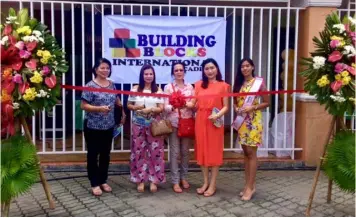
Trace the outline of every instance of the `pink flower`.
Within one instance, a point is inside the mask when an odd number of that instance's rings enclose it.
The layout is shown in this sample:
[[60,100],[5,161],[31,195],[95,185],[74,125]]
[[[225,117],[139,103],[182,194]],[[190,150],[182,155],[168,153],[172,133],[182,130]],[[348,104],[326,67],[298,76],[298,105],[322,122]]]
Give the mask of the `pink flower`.
[[53,73],[50,77],[46,77],[45,79],[45,83],[47,86],[48,87],[52,89],[53,88],[56,86],[56,77]]
[[20,50],[19,55],[20,57],[24,59],[28,59],[31,55],[31,52],[24,50]]
[[334,70],[336,73],[340,73],[346,69],[347,67],[348,66],[342,63],[337,63],[335,66]]
[[348,66],[347,65],[347,70],[350,74],[355,75],[356,74],[355,69],[354,67]]
[[20,93],[22,94],[26,93],[25,92],[30,86],[28,82],[24,83],[21,83],[18,88]]
[[342,81],[335,81],[333,82],[332,82],[330,86],[331,88],[334,92],[335,94],[340,89],[342,85]]
[[3,32],[3,35],[7,35],[11,34],[12,30],[12,26],[10,25],[6,25]]
[[334,49],[335,48],[339,46],[340,42],[339,40],[332,40],[330,43],[330,47]]
[[10,44],[15,45],[17,43],[17,39],[12,35],[10,35],[8,36]]
[[30,51],[34,50],[37,46],[37,42],[35,41],[31,41],[33,42],[28,42],[26,45],[28,51]]
[[342,55],[340,51],[334,51],[329,55],[328,60],[330,62],[336,62],[342,59]]
[[48,75],[51,71],[51,70],[48,66],[44,66],[42,69],[42,71],[41,71],[44,76]]
[[13,77],[13,82],[17,83],[18,84],[22,84],[23,83],[22,76],[19,74],[15,74]]
[[20,41],[16,43],[15,46],[16,47],[20,50],[23,50],[24,49],[24,45],[25,45],[23,41]]
[[37,61],[35,59],[31,59],[31,60],[25,63],[25,66],[30,69],[32,70],[36,70],[37,66]]

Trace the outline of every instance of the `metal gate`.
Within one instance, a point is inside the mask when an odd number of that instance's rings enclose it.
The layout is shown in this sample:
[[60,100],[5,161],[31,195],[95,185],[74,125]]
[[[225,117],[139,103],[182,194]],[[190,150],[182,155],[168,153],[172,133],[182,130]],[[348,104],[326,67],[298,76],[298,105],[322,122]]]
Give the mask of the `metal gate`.
[[[21,1],[2,1],[2,9],[10,7],[17,9],[25,7],[29,9],[30,16],[35,18],[46,24],[66,52],[70,64],[70,68],[63,78],[62,83],[77,86],[83,86],[92,78],[91,69],[96,58],[100,57],[103,48],[101,42],[101,21],[104,16],[109,14],[130,15],[164,16],[190,16],[223,17],[227,20],[226,59],[226,82],[232,85],[235,78],[237,64],[242,57],[250,57],[255,61],[257,75],[265,78],[268,90],[285,90],[296,89],[299,17],[300,12],[304,8],[282,7],[260,7],[197,5],[152,4],[133,4],[119,3],[25,0]],[[52,112],[42,111],[34,116],[30,121],[33,141],[38,147],[40,154],[65,154],[86,153],[86,148],[82,128],[84,112],[80,110],[80,91],[62,90],[61,103],[54,107]],[[271,106],[263,112],[265,132],[263,137],[264,145],[259,150],[258,155],[266,157],[271,153],[278,156],[288,156],[294,159],[294,151],[302,149],[294,146],[295,137],[296,101],[295,95],[277,95],[271,96]],[[130,123],[128,119],[123,132],[113,143],[112,152],[130,152]],[[235,144],[236,133],[229,125],[226,129],[224,151],[241,151],[240,147]],[[231,105],[230,113],[225,117],[225,124],[233,123],[233,110]],[[116,84],[118,89],[129,90],[133,84]],[[121,96],[125,104],[127,97]],[[167,141],[166,150],[170,149]]]

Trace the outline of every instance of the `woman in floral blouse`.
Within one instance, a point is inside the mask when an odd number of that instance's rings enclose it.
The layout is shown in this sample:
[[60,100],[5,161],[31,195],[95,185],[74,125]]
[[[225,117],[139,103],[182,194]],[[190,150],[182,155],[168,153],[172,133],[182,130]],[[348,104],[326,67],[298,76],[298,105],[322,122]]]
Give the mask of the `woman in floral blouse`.
[[[192,139],[187,137],[179,138],[177,134],[178,120],[179,115],[177,108],[173,108],[169,103],[168,97],[165,101],[165,110],[168,118],[171,122],[174,129],[173,133],[171,133],[169,138],[170,146],[170,160],[171,176],[173,187],[174,192],[178,193],[182,193],[183,191],[180,185],[181,182],[183,188],[188,189],[190,186],[186,180],[186,176],[188,171],[189,157],[189,148],[192,143]],[[174,78],[174,81],[164,87],[164,92],[167,94],[171,94],[175,91],[181,91],[183,95],[188,96],[194,95],[194,89],[192,85],[184,82],[185,71],[185,67],[183,63],[175,62],[177,63],[172,64],[171,74]],[[193,118],[193,109],[184,108],[179,110],[182,118]],[[181,156],[180,173],[178,166],[178,157]]]

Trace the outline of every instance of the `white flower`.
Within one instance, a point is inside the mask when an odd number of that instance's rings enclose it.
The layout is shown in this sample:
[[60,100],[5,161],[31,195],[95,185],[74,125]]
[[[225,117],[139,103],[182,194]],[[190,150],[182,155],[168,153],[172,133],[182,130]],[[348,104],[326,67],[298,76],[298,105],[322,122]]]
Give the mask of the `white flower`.
[[4,36],[1,40],[1,45],[5,45],[8,40],[8,36]]
[[349,18],[348,18],[351,23],[355,25],[356,25],[356,19],[352,18],[354,17],[349,16]]
[[43,34],[41,32],[37,30],[33,30],[32,33],[34,35],[37,37],[39,37]]
[[13,104],[13,109],[16,109],[14,110],[19,109],[20,104],[15,102]]
[[343,97],[342,97],[340,92],[338,92],[334,95],[331,95],[330,98],[335,102],[341,103],[347,100]]
[[345,30],[345,26],[342,24],[334,24],[333,27],[334,28],[338,29],[340,34],[344,32]]
[[38,41],[42,42],[43,43],[44,43],[44,39],[42,37],[38,37]]
[[5,19],[7,20],[6,23],[9,24],[14,23],[15,20],[16,22],[17,18],[16,16],[10,16]]
[[347,46],[344,46],[344,51],[342,51],[342,54],[347,55],[349,56],[347,57],[354,56],[356,55],[356,51],[354,46],[349,45],[345,45]]
[[313,58],[313,63],[314,61],[313,68],[315,69],[319,69],[325,65],[326,58],[325,58],[321,56],[316,56],[314,57]]
[[36,94],[36,98],[37,96],[38,98],[43,97],[39,94]]
[[24,36],[22,39],[26,42],[30,41],[31,42],[36,41],[37,43],[38,39],[36,36]]
[[41,89],[39,92],[41,92],[38,94],[42,97],[46,97],[47,96],[47,92]]

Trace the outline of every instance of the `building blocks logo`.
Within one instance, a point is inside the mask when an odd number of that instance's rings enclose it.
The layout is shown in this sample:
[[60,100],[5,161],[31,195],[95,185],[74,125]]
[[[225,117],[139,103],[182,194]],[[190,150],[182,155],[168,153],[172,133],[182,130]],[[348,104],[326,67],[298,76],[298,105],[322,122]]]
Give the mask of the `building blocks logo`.
[[138,48],[136,48],[137,42],[136,44],[136,39],[132,38],[130,38],[130,30],[128,29],[115,29],[114,32],[114,38],[109,38],[109,47],[112,48],[112,57],[115,58],[120,58],[127,57],[136,58],[141,56],[141,50]]

